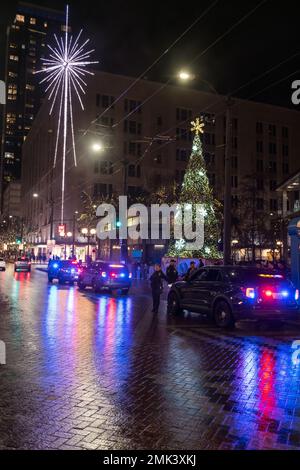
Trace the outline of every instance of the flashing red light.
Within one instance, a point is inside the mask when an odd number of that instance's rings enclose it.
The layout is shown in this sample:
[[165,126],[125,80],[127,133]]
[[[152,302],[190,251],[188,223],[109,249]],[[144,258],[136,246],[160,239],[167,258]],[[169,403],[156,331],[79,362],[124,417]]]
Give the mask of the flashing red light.
[[112,273],[109,275],[113,278],[116,278],[117,277],[116,273]]
[[263,291],[263,292],[265,296],[265,297],[270,298],[273,296],[273,291],[271,289],[267,289]]

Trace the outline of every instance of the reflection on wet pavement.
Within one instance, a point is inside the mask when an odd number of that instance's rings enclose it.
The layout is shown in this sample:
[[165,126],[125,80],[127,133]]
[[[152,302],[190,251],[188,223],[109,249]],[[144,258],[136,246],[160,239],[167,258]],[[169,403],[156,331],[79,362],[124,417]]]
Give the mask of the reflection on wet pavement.
[[174,319],[166,315],[163,301],[159,316],[152,315],[148,286],[142,282],[135,284],[129,296],[94,295],[91,291],[79,292],[76,287],[47,285],[46,274],[35,270],[30,274],[15,274],[10,269],[5,273],[0,273],[0,338],[7,343],[7,366],[0,366],[0,448],[69,449],[300,449],[300,366],[293,361],[292,341],[300,339],[299,325],[263,325],[260,329],[250,324],[240,324],[235,331],[223,332],[198,315],[188,314]]

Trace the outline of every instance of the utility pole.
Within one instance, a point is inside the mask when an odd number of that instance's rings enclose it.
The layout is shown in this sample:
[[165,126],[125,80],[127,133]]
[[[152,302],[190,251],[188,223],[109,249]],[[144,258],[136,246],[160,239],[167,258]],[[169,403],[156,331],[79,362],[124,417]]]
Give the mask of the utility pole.
[[224,265],[231,265],[231,163],[232,131],[232,127],[231,108],[233,104],[232,98],[228,97],[226,104],[226,136],[225,159],[225,177],[224,200],[224,229],[223,238],[223,259]]

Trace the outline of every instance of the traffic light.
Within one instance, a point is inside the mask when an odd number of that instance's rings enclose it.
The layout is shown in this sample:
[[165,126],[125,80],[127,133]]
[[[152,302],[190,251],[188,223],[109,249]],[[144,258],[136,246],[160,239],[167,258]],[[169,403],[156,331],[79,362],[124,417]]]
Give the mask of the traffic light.
[[117,228],[120,228],[122,225],[123,224],[119,221],[118,220],[116,224]]

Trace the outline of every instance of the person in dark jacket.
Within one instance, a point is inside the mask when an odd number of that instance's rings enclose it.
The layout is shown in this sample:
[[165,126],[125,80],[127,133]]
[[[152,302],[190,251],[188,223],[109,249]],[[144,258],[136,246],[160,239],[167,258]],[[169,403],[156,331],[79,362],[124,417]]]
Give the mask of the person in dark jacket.
[[169,265],[166,271],[166,276],[168,284],[172,284],[176,282],[178,278],[178,272],[176,268],[176,264],[175,260],[171,260]]
[[154,273],[151,275],[150,279],[152,292],[153,306],[152,312],[154,313],[158,313],[158,311],[160,303],[160,298],[163,288],[163,280],[167,280],[166,276],[165,275],[161,269],[161,266],[158,264],[156,264]]
[[199,258],[198,268],[204,267],[204,264],[201,258]]
[[185,281],[188,281],[194,272],[196,272],[197,269],[194,261],[191,261],[190,266],[184,278]]

